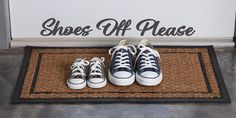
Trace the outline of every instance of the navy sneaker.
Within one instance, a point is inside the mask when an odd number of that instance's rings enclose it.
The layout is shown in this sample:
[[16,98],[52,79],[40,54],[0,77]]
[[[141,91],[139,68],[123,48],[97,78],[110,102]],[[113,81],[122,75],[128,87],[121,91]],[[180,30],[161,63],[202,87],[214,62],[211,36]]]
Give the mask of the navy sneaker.
[[127,86],[132,84],[135,80],[135,76],[134,72],[133,61],[132,62],[133,57],[136,53],[136,49],[135,46],[131,45],[126,45],[126,40],[121,40],[118,45],[114,47],[109,50],[109,54],[112,55],[111,60],[110,68],[109,69],[108,78],[110,82],[116,85],[121,86]]
[[140,41],[138,45],[137,46],[137,52],[135,64],[136,70],[136,80],[139,84],[147,86],[153,86],[157,85],[161,82],[162,78],[162,72],[159,64],[160,58],[160,56],[158,52],[153,48],[149,42],[150,41],[143,39],[145,40]]

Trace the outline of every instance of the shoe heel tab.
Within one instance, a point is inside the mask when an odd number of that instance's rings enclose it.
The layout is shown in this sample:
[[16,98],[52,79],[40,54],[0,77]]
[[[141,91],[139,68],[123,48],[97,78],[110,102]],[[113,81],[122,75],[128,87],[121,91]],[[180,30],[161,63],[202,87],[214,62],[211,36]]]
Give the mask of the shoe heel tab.
[[118,46],[125,46],[127,44],[127,40],[120,40],[118,44]]
[[141,44],[146,45],[150,45],[150,41],[147,39],[143,39],[138,43]]

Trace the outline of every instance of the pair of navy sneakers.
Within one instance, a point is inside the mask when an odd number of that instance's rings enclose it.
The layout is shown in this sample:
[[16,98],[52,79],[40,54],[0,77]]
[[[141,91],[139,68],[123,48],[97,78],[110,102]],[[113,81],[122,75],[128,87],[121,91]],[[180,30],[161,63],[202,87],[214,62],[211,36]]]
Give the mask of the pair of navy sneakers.
[[[160,55],[159,54],[152,46],[148,40],[145,39],[140,41],[136,47],[133,45],[127,45],[127,41],[125,40],[121,40],[118,45],[114,47],[109,50],[109,54],[112,55],[111,60],[111,62],[108,74],[108,78],[110,82],[116,85],[121,86],[127,86],[132,84],[136,80],[140,84],[146,86],[153,86],[157,85],[161,82],[162,78],[162,72],[159,63],[160,59]],[[135,60],[134,62],[133,64],[133,60]]]

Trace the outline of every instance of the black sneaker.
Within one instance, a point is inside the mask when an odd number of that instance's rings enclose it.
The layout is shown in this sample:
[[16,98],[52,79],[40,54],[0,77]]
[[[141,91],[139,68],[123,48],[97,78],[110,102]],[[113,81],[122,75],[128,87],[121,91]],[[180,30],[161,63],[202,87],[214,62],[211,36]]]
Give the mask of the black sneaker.
[[131,45],[126,45],[126,40],[121,40],[118,45],[114,47],[109,50],[109,54],[112,55],[111,60],[111,62],[109,70],[108,78],[110,81],[112,83],[119,86],[126,86],[130,85],[135,81],[135,77],[133,65],[133,60],[132,62],[133,57],[136,53],[136,49],[135,46]]
[[160,56],[158,52],[153,48],[149,42],[150,41],[143,39],[145,40],[140,41],[138,45],[137,46],[137,52],[135,66],[136,64],[136,80],[139,84],[147,86],[153,86],[157,85],[161,82],[162,78],[162,72],[159,64],[160,58]]

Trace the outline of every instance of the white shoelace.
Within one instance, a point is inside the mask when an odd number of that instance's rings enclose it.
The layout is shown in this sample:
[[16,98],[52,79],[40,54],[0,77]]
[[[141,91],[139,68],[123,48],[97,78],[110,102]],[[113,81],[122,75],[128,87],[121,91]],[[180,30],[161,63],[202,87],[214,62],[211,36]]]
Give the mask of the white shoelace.
[[[115,68],[114,69],[122,68],[126,68],[130,70],[131,69],[130,64],[129,65],[130,61],[127,59],[129,59],[128,52],[117,52],[117,56],[115,58],[115,66],[114,64]],[[124,46],[116,46],[112,48],[109,50],[109,54],[112,55],[112,59],[113,57],[113,56],[116,52],[117,51],[120,49],[124,49],[130,51],[132,55],[135,55],[137,51],[134,45],[128,45]],[[129,63],[127,63],[128,61]]]
[[101,57],[101,58],[95,61],[91,61],[90,66],[91,64],[90,76],[94,76],[99,75],[97,76],[102,76],[102,72],[103,74],[102,69],[102,63],[104,67],[104,62],[105,58],[103,57]]
[[[136,62],[134,63],[136,63],[138,58],[141,56],[140,66],[141,66],[140,70],[147,68],[151,68],[158,69],[156,66],[156,63],[153,56],[150,55],[153,55],[158,58],[160,59],[160,54],[155,50],[151,48],[141,44],[139,46],[138,44],[138,48],[142,51],[140,51],[136,58]],[[147,50],[150,52],[146,53],[142,53],[145,51]]]
[[72,69],[72,77],[79,76],[77,75],[81,76],[85,76],[86,75],[85,72],[85,66],[88,66],[89,64],[89,60],[88,62],[85,58],[79,61],[74,62],[70,68]]

